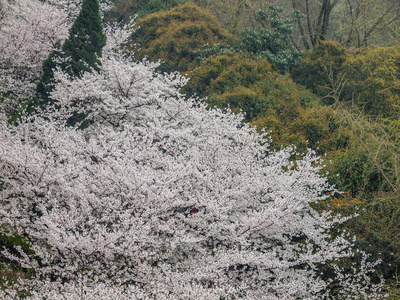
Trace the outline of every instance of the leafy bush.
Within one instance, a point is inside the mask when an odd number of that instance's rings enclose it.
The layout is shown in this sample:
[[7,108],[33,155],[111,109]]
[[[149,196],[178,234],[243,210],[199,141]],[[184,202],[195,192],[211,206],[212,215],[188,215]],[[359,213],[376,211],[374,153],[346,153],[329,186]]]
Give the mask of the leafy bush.
[[262,29],[247,30],[243,32],[243,36],[236,47],[240,51],[246,51],[254,55],[258,55],[269,60],[271,62],[276,65],[279,71],[283,74],[292,67],[296,66],[301,56],[300,51],[293,45],[293,30],[292,25],[294,21],[293,19],[282,19],[279,15],[284,10],[278,7],[270,6],[269,5],[268,12],[258,11],[256,19],[261,25]]
[[196,67],[199,54],[198,50],[202,49],[207,43],[210,47],[215,44],[220,44],[224,45],[233,43],[234,37],[221,27],[216,18],[209,13],[192,4],[185,4],[168,11],[164,11],[152,14],[142,18],[137,19],[138,28],[133,34],[128,49],[135,52],[136,59],[140,60],[146,57],[150,60],[155,61],[161,60],[163,62],[159,69],[164,72],[173,72],[175,71],[186,72]]
[[[400,234],[398,229],[400,229],[399,202],[396,196],[386,193],[378,193],[372,194],[368,197],[361,198],[352,196],[347,192],[341,196],[332,199],[320,206],[342,216],[349,216],[357,213],[357,217],[352,218],[345,223],[341,225],[341,230],[345,229],[357,237],[355,244],[356,248],[364,251],[370,254],[372,260],[381,259],[382,263],[377,268],[377,275],[386,278],[390,284],[398,273],[398,268],[400,264]],[[359,255],[354,258],[360,260]]]
[[[351,192],[352,194],[360,196],[374,192],[381,191],[387,191],[390,189],[376,164],[381,164],[386,171],[392,170],[393,165],[391,165],[389,158],[382,155],[378,157],[378,161],[374,162],[367,152],[362,147],[354,145],[342,152],[330,153],[329,158],[334,162],[330,168],[331,178],[333,180],[340,190]],[[340,174],[340,176],[335,176],[332,174]]]

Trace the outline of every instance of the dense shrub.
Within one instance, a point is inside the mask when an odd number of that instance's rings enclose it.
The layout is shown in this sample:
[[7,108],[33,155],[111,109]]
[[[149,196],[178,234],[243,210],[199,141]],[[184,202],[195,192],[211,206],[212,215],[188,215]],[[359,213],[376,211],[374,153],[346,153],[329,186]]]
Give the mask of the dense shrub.
[[[400,228],[399,203],[398,199],[392,195],[383,193],[377,193],[364,198],[354,197],[347,193],[338,197],[330,199],[327,203],[320,205],[332,211],[336,214],[340,214],[346,216],[357,214],[357,216],[351,219],[341,226],[341,230],[345,229],[357,236],[356,245],[358,249],[363,250],[370,254],[373,259],[381,259],[382,263],[377,268],[379,276],[382,276],[392,282],[394,278],[398,273],[398,268],[400,264],[400,234],[398,229]],[[355,259],[361,259],[356,254]]]
[[347,60],[343,67],[343,74],[346,80],[343,92],[343,101],[352,102],[356,104],[359,108],[369,115],[387,117],[395,117],[399,115],[400,93],[399,81],[400,75],[400,54],[399,47],[373,47],[357,51],[353,54],[348,56]]
[[330,159],[333,161],[333,165],[329,168],[332,174],[341,174],[335,178],[331,178],[340,189],[341,190],[350,192],[354,195],[364,195],[379,191],[390,191],[390,188],[381,173],[377,165],[378,164],[388,172],[393,168],[389,157],[382,154],[375,162],[364,149],[356,144],[344,151],[329,154]]
[[135,53],[136,59],[140,60],[145,57],[153,61],[163,60],[160,70],[167,72],[175,71],[186,72],[193,69],[197,66],[198,50],[202,49],[205,44],[211,46],[215,44],[230,44],[234,42],[234,37],[221,27],[216,18],[209,13],[192,4],[186,4],[176,7],[172,10],[159,12],[137,19],[138,29],[133,33],[131,42],[128,48]]

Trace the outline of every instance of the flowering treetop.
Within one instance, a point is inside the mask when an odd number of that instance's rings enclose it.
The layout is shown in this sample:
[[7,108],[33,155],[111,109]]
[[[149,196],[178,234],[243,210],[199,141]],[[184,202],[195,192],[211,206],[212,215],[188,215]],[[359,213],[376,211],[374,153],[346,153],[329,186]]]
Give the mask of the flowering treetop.
[[[339,220],[317,212],[310,207],[311,202],[323,200],[332,189],[324,178],[318,175],[317,159],[311,152],[300,160],[293,162],[291,149],[270,152],[264,137],[242,122],[241,116],[210,109],[196,99],[184,99],[178,89],[188,80],[178,74],[160,74],[155,71],[157,64],[146,62],[135,62],[110,46],[106,46],[99,72],[86,73],[80,78],[71,79],[60,71],[55,73],[57,84],[51,96],[57,102],[57,109],[49,108],[38,115],[23,117],[17,126],[9,126],[4,115],[0,118],[0,218],[4,232],[26,236],[34,254],[24,252],[19,246],[1,250],[3,258],[34,270],[37,280],[20,282],[16,288],[28,288],[32,299],[67,297],[71,299],[109,299],[114,296],[123,299],[290,299],[320,299],[329,295],[328,282],[318,274],[318,266],[350,255],[351,242],[341,236],[334,239],[329,235],[329,228]],[[353,278],[340,277],[345,295],[364,295],[369,289],[368,283],[361,287],[356,283],[365,282],[371,266],[365,264]],[[65,124],[76,111],[85,113],[91,125],[83,130]],[[11,288],[0,292],[3,298],[16,296]]]
[[11,2],[4,0],[0,0],[0,13],[2,16],[0,20],[0,63],[0,93],[13,93],[17,99],[32,96],[37,80],[41,74],[42,63],[47,57],[58,41],[65,39],[70,25],[65,12],[51,5],[35,0],[18,0]]

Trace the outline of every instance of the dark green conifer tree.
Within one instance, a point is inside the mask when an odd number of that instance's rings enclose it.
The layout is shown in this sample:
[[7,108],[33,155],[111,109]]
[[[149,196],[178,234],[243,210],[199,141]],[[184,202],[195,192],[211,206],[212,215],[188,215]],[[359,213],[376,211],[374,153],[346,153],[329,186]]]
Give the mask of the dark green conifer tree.
[[69,38],[64,43],[62,47],[62,54],[65,58],[61,66],[63,70],[73,77],[80,77],[85,72],[93,70],[99,71],[98,65],[100,64],[98,59],[102,53],[102,49],[106,43],[106,37],[103,31],[103,27],[98,0],[83,0],[82,7],[80,12],[69,32]]
[[43,74],[37,86],[38,98],[32,102],[31,108],[39,106],[43,107],[51,102],[49,96],[54,87],[54,71],[57,66],[72,77],[81,77],[84,72],[98,71],[100,63],[99,58],[102,54],[102,49],[106,42],[106,37],[103,31],[103,26],[100,11],[99,0],[84,0],[79,14],[69,31],[69,36],[60,49],[54,50],[43,64]]

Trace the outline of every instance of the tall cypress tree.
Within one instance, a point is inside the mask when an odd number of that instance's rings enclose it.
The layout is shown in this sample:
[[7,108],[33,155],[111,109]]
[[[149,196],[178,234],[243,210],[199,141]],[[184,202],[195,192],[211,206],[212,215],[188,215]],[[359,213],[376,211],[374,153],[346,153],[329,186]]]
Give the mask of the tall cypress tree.
[[48,58],[44,61],[42,66],[43,70],[43,74],[36,87],[37,97],[29,100],[27,110],[30,112],[34,111],[35,107],[44,107],[50,100],[49,96],[54,87],[54,71],[57,66],[57,62],[61,57],[61,44],[62,43],[58,42],[55,49],[50,54]]
[[100,64],[98,57],[101,57],[102,49],[106,43],[106,37],[103,31],[103,26],[100,14],[99,0],[83,0],[82,7],[80,12],[69,32],[69,38],[64,43],[62,48],[63,56],[66,58],[62,66],[63,70],[73,77],[80,77],[85,72],[93,70],[99,71],[98,65]]
[[43,75],[37,86],[38,98],[32,106],[44,106],[51,102],[49,96],[54,87],[54,71],[57,66],[72,77],[81,77],[84,72],[98,71],[100,63],[99,58],[102,54],[102,49],[106,43],[106,37],[103,31],[103,27],[100,11],[99,0],[84,0],[79,14],[69,31],[69,37],[65,41],[61,48],[54,50],[43,64]]

